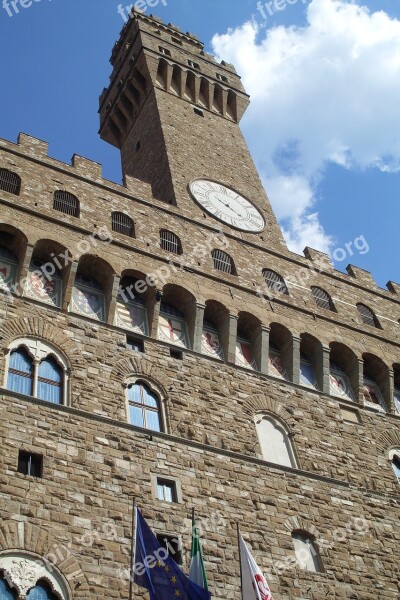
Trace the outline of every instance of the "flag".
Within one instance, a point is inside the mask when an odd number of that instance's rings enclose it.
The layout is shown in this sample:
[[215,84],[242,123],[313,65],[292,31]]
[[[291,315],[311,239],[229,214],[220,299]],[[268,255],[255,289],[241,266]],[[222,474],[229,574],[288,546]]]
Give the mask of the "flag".
[[195,583],[200,587],[208,591],[208,584],[205,570],[200,541],[195,520],[194,512],[193,514],[192,521],[192,537],[191,560],[189,576],[190,580]]
[[270,589],[260,569],[248,549],[246,544],[243,539],[241,534],[239,531],[240,564],[241,562],[242,590],[242,600],[273,600]]
[[210,595],[208,591],[203,589],[191,581],[170,556],[167,550],[161,545],[138,509],[136,509],[136,536],[134,574],[134,582],[139,586],[148,590],[150,594],[150,600],[210,600]]

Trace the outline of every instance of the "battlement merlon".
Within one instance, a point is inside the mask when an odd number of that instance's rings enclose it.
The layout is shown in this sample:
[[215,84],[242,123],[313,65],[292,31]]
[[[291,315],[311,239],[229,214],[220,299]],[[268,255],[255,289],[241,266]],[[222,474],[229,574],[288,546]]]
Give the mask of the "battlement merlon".
[[[58,160],[48,155],[48,142],[21,132],[16,143],[6,140],[0,139],[0,149],[22,155],[47,164],[51,168],[55,168],[64,170],[71,175],[78,176],[108,188],[112,192],[127,193],[146,202],[155,203],[151,187],[149,183],[128,175],[124,176],[123,185],[119,184],[102,177],[102,164],[74,153],[70,164]],[[335,269],[328,254],[306,246],[303,257],[295,253],[291,253],[295,261],[302,267],[309,268],[313,271],[331,274],[341,279],[344,284],[352,280],[356,283],[373,292],[382,294],[388,297],[393,296],[400,296],[400,283],[392,281],[387,282],[387,291],[379,286],[370,272],[352,265],[348,265],[347,274]]]
[[71,162],[67,163],[48,156],[48,142],[42,140],[24,133],[20,132],[17,139],[17,143],[6,140],[0,139],[0,150],[15,152],[40,162],[46,163],[50,167],[64,170],[72,175],[78,176],[116,191],[126,193],[152,203],[154,199],[152,194],[151,185],[146,182],[130,176],[124,176],[123,185],[114,182],[103,177],[101,164],[88,158],[75,154],[71,157]]
[[160,30],[166,32],[179,38],[194,46],[199,51],[204,51],[204,44],[194,35],[188,32],[184,33],[176,26],[170,23],[166,25],[161,18],[159,18],[151,14],[150,15],[146,15],[142,12],[132,9],[130,19],[123,27],[121,31],[119,40],[115,43],[111,53],[110,62],[113,66],[122,47],[127,41],[132,32],[137,33],[140,27],[140,23],[146,25],[156,31]]

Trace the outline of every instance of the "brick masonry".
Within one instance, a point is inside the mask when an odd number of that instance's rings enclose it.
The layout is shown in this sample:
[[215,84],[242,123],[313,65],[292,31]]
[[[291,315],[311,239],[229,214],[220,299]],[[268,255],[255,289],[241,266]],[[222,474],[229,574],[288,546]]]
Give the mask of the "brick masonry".
[[[288,251],[237,124],[248,100],[232,65],[219,65],[203,51],[200,41],[156,20],[136,17],[125,27],[113,52],[114,71],[109,90],[101,96],[102,137],[121,147],[125,186],[103,179],[100,165],[75,155],[70,166],[49,157],[45,142],[21,134],[18,144],[0,141],[0,166],[18,173],[23,181],[19,197],[0,191],[1,232],[14,234],[20,281],[27,274],[31,256],[69,251],[73,263],[63,270],[64,293],[62,309],[50,307],[20,294],[0,293],[1,382],[0,399],[0,551],[21,549],[41,557],[58,549],[57,570],[66,580],[71,598],[128,599],[129,583],[119,574],[129,567],[132,498],[136,498],[155,531],[180,535],[184,545],[184,569],[188,569],[191,507],[204,522],[204,554],[213,598],[240,598],[236,525],[238,521],[262,569],[269,574],[275,600],[336,598],[389,599],[399,598],[399,488],[388,458],[389,449],[400,446],[399,418],[393,403],[394,374],[400,373],[399,286],[392,282],[385,291],[377,286],[369,273],[351,266],[347,275],[335,270],[326,255],[307,248],[304,258]],[[167,267],[171,257],[159,247],[159,230],[166,226],[180,237],[183,251],[170,275],[155,286],[180,306],[190,324],[192,350],[185,351],[183,361],[171,358],[169,345],[156,339],[159,304],[153,287],[146,299],[151,336],[144,338],[145,354],[134,353],[126,344],[126,332],[113,324],[119,277],[128,274],[145,277]],[[66,406],[54,406],[4,390],[7,349],[12,340],[34,336],[55,346],[66,359],[70,374],[70,392]],[[268,223],[262,234],[239,233],[207,216],[190,197],[186,184],[197,176],[214,178],[240,191],[261,209]],[[166,60],[171,78],[174,64],[188,72],[187,59],[200,61],[203,76],[214,85],[217,71],[228,78],[237,97],[235,119],[202,106],[203,118],[192,111],[201,85],[196,83],[192,102],[156,84],[159,60]],[[80,258],[79,242],[92,239],[86,268],[103,284],[107,299],[107,324],[68,312],[72,285]],[[128,424],[125,384],[128,377],[139,377],[159,390],[165,417],[166,433],[147,432]],[[291,432],[299,469],[282,468],[263,461],[253,417],[260,412],[277,416]],[[275,566],[295,556],[290,533],[297,528],[308,531],[319,541],[325,573],[313,574],[292,566],[280,571]],[[357,397],[354,403],[333,397],[326,387],[331,344],[353,357],[352,378]],[[224,320],[226,363],[204,356],[198,350],[203,312],[216,307]],[[268,376],[268,342],[277,325],[283,325],[291,336],[292,383]],[[208,250],[204,260],[187,258],[221,229],[225,234],[238,276],[216,272]],[[359,385],[363,358],[375,365],[388,408],[384,415],[364,405]],[[235,365],[232,350],[238,320],[254,336],[259,362],[257,373]],[[323,392],[301,387],[298,381],[300,342],[313,344]],[[118,97],[130,79],[139,88],[138,106],[122,138],[116,133]],[[155,499],[150,475],[177,477],[182,487],[182,502],[170,505]],[[94,236],[105,227],[111,232],[111,212],[124,211],[135,220],[135,238],[114,234],[111,244]],[[38,480],[16,473],[18,449],[44,454],[44,477]],[[256,290],[265,288],[261,269],[270,267],[285,277],[290,293],[262,300]],[[68,190],[80,199],[80,219],[53,210],[53,194],[56,189]],[[323,311],[313,303],[310,286],[318,285],[331,295],[338,312]],[[359,301],[373,308],[382,327],[378,329],[361,323],[356,305]],[[109,102],[115,121],[113,130],[105,111]],[[160,56],[159,46],[171,48],[171,57]],[[178,268],[181,258],[190,268]],[[368,526],[357,527],[363,518]]]

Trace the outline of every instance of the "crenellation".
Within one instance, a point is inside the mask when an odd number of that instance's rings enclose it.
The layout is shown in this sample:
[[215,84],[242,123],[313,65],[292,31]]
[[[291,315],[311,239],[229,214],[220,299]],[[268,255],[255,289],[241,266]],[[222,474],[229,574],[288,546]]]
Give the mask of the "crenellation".
[[74,167],[78,173],[93,181],[103,180],[102,173],[102,165],[96,162],[76,154],[72,155],[71,163],[72,167]]
[[370,288],[378,287],[371,273],[370,272],[353,265],[349,264],[346,269],[350,277],[353,277],[359,281],[359,282]]
[[[350,264],[346,274],[336,270],[329,255],[307,246],[302,257],[288,250],[237,123],[249,101],[232,64],[217,64],[197,39],[153,17],[135,14],[124,28],[112,54],[113,71],[110,87],[100,97],[101,136],[122,149],[123,186],[103,178],[101,164],[76,154],[69,165],[48,156],[46,143],[21,133],[18,144],[0,141],[0,166],[18,177],[0,181],[0,579],[3,583],[4,553],[26,552],[25,561],[66,550],[51,572],[67,585],[56,600],[123,600],[128,597],[133,497],[156,533],[182,537],[184,571],[189,572],[192,507],[201,523],[201,540],[212,599],[241,599],[237,538],[238,522],[260,568],[266,574],[275,600],[350,598],[397,600],[400,592],[398,573],[387,561],[398,554],[400,492],[396,460],[400,460],[400,284],[389,282],[387,291],[379,289],[371,274]],[[323,565],[302,569],[294,546],[300,530]],[[40,456],[44,464],[40,478],[25,471],[19,460],[20,450]],[[161,495],[156,478],[175,482],[176,503]],[[208,180],[208,197],[199,200],[190,184],[199,179]],[[234,219],[244,211],[255,220],[254,231]],[[217,72],[229,78],[215,96]],[[135,585],[134,596],[146,598],[146,592]],[[218,207],[214,212],[208,207],[213,195]],[[360,314],[358,303],[373,312]],[[158,47],[172,48],[169,58]],[[224,221],[224,207],[234,209]]]
[[48,143],[44,141],[21,132],[18,136],[17,144],[28,154],[36,158],[43,159],[48,158]]

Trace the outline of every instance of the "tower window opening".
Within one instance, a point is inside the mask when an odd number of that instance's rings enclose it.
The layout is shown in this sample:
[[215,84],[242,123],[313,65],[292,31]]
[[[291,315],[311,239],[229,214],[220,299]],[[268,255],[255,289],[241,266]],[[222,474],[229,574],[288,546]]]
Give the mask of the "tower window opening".
[[119,233],[128,237],[134,237],[134,228],[132,219],[127,215],[123,213],[119,212],[113,212],[112,215],[112,231]]
[[219,81],[225,82],[223,83],[228,83],[229,81],[227,77],[219,73],[218,74],[217,72],[216,77]]
[[160,46],[159,48],[159,52],[164,55],[167,56],[171,56],[171,54],[170,50]]
[[314,286],[311,288],[313,297],[317,306],[326,310],[333,311],[333,304],[331,299],[329,295],[326,291],[318,287]]
[[214,268],[225,273],[236,275],[233,260],[228,254],[221,250],[213,250],[212,255],[214,266]]
[[167,230],[160,230],[160,245],[162,249],[175,254],[182,254],[182,248],[180,240],[178,236],[172,232]]
[[373,327],[379,328],[379,325],[376,317],[374,313],[370,308],[363,304],[359,303],[358,305],[357,303],[357,308],[363,323],[369,325]]
[[264,279],[268,289],[274,292],[280,293],[285,295],[289,295],[288,289],[284,280],[283,277],[274,271],[268,269],[264,269],[263,272]]
[[21,178],[15,173],[6,169],[0,169],[0,189],[7,192],[15,195],[19,195],[20,193],[21,182]]
[[192,68],[198,70],[200,70],[200,66],[197,62],[190,60],[188,60],[188,65]]
[[194,107],[194,113],[198,115],[199,116],[204,117],[204,112],[200,109],[196,107]]
[[56,210],[68,215],[75,217],[79,217],[79,201],[74,195],[70,193],[65,191],[57,190],[54,194],[54,199],[53,206],[54,210]]

